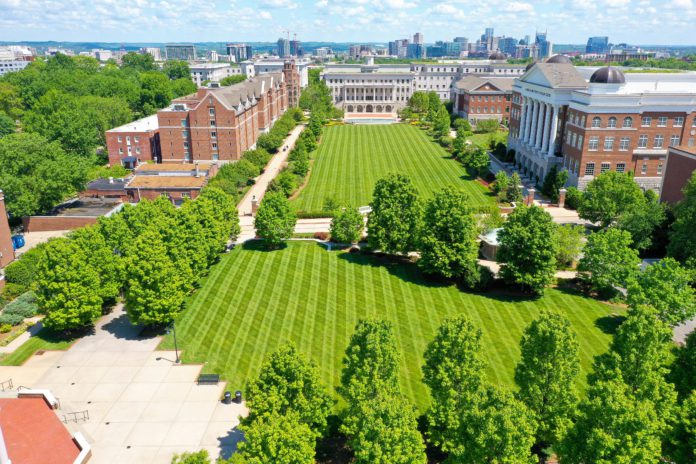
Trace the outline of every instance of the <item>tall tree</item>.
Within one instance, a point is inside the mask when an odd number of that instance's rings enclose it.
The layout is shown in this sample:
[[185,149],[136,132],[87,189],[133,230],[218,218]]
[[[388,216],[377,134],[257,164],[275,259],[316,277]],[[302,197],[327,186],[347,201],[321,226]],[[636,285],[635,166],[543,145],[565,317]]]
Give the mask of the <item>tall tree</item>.
[[423,367],[424,383],[429,387],[432,400],[427,415],[429,440],[446,452],[452,452],[460,446],[461,437],[460,433],[465,419],[464,411],[472,411],[483,388],[485,365],[481,358],[481,331],[475,327],[467,316],[461,315],[456,317],[445,319],[439,329],[434,339],[428,346],[424,354],[425,362]]
[[433,125],[433,129],[438,138],[448,137],[450,132],[450,116],[447,110],[443,104],[438,108]]
[[448,278],[460,279],[470,287],[475,286],[479,279],[477,258],[479,245],[476,240],[478,233],[476,222],[466,194],[452,187],[447,187],[436,193],[427,204],[425,210],[423,230],[420,245],[421,257],[417,265],[428,274],[438,274]]
[[318,368],[312,363],[304,359],[298,352],[294,345],[290,343],[286,343],[266,357],[261,367],[259,376],[249,385],[247,405],[251,411],[246,421],[252,422],[273,414],[286,415],[290,412],[295,412],[300,421],[309,426],[313,434],[318,437],[326,431],[327,423],[327,417],[330,413],[333,403],[325,385],[321,381]]
[[338,243],[356,243],[360,240],[364,226],[364,219],[362,214],[355,208],[348,206],[349,207],[340,208],[333,216],[330,229],[331,240]]
[[629,284],[628,291],[628,303],[632,306],[649,305],[656,309],[661,320],[673,327],[693,318],[696,314],[696,292],[693,287],[693,273],[683,267],[675,260],[671,258],[665,258],[659,262],[647,267],[644,271],[637,274],[637,279]]
[[90,265],[86,251],[71,240],[66,238],[51,240],[45,247],[42,258],[39,263],[37,271],[36,286],[37,303],[42,313],[46,315],[42,322],[45,327],[60,331],[76,329],[91,325],[101,314],[103,300],[100,295],[100,280],[98,271]]
[[678,348],[676,359],[672,366],[671,378],[674,382],[676,388],[682,400],[690,395],[692,391],[696,390],[696,331],[692,331],[686,338],[684,345]]
[[315,464],[315,437],[308,425],[300,421],[296,413],[284,415],[273,413],[247,425],[243,425],[239,428],[244,432],[245,440],[239,444],[238,450],[231,459],[231,464]]
[[681,405],[678,415],[677,421],[670,435],[668,443],[666,447],[668,456],[672,458],[677,463],[692,463],[696,462],[696,391],[692,391],[690,395],[686,398]]
[[111,303],[115,302],[121,290],[124,280],[124,266],[123,259],[116,250],[110,248],[99,226],[91,226],[78,229],[70,233],[70,238],[75,245],[85,252],[89,266],[95,270],[99,277],[99,294],[102,300],[106,303]]
[[516,208],[509,216],[502,229],[498,234],[500,245],[497,257],[502,264],[500,272],[505,281],[519,285],[535,294],[542,294],[545,287],[553,281],[556,268],[556,227],[550,215],[539,207],[533,206],[529,207],[521,206]]
[[665,219],[666,214],[664,205],[660,203],[659,198],[655,192],[647,189],[644,193],[645,198],[644,202],[626,211],[620,215],[616,222],[617,227],[627,231],[631,234],[634,247],[640,250],[648,249],[652,245],[654,232],[655,230]]
[[584,248],[584,256],[580,259],[578,267],[580,278],[593,290],[602,294],[611,294],[615,292],[615,287],[626,287],[629,281],[631,281],[637,272],[640,259],[636,250],[631,247],[632,239],[628,232],[613,227],[590,235]]
[[4,113],[0,112],[0,138],[14,133],[16,129],[15,121]]
[[167,76],[171,80],[183,79],[185,78],[190,80],[191,76],[190,68],[188,62],[181,60],[169,60],[164,63],[163,67],[163,71]]
[[583,239],[585,232],[584,226],[568,224],[558,225],[556,232],[556,238],[558,245],[556,257],[557,265],[566,267],[572,265],[574,261],[578,258],[583,248]]
[[393,327],[390,322],[375,320],[360,320],[357,325],[344,355],[340,386],[337,388],[348,404],[354,404],[380,396],[385,397],[398,395],[400,391],[398,376],[400,357],[397,347]]
[[152,325],[162,325],[171,323],[182,310],[187,287],[180,270],[172,259],[168,256],[166,247],[161,235],[155,229],[149,229],[138,236],[129,252],[127,264],[129,270],[126,293],[126,308],[130,321],[135,324]]
[[279,247],[283,242],[283,240],[290,237],[294,231],[296,220],[296,216],[284,194],[280,192],[268,192],[264,197],[258,210],[255,217],[254,223],[258,236],[262,238],[269,247]]
[[624,213],[644,204],[645,198],[640,188],[630,174],[608,171],[599,175],[587,185],[583,196],[583,200],[578,209],[579,217],[595,222],[600,222],[603,227],[607,227],[612,224]]
[[390,174],[376,182],[371,205],[372,210],[368,219],[368,243],[374,248],[389,253],[406,253],[416,249],[422,221],[422,209],[418,194],[415,188],[408,177],[398,174]]
[[683,190],[684,198],[675,206],[675,220],[672,226],[668,248],[668,254],[681,262],[686,264],[690,269],[696,269],[696,236],[693,232],[696,227],[696,170],[686,185]]
[[506,192],[506,198],[509,203],[518,203],[522,201],[523,195],[521,185],[521,179],[518,173],[514,172],[511,176],[510,181],[508,188]]
[[418,430],[414,408],[399,396],[395,397],[378,397],[357,402],[349,406],[349,412],[346,416],[341,426],[341,430],[348,438],[348,444],[354,452],[355,458],[353,462],[357,464],[426,464],[425,447],[422,436]]
[[121,61],[123,68],[129,68],[141,72],[157,71],[158,67],[154,60],[153,56],[149,54],[141,54],[134,52],[129,52],[123,56]]
[[576,335],[570,327],[570,322],[566,317],[554,312],[544,311],[525,330],[520,343],[521,357],[515,372],[515,380],[520,389],[517,397],[529,407],[536,421],[536,448],[540,452],[547,447],[557,444],[571,425],[578,399],[575,387],[575,381],[579,372],[579,347]]

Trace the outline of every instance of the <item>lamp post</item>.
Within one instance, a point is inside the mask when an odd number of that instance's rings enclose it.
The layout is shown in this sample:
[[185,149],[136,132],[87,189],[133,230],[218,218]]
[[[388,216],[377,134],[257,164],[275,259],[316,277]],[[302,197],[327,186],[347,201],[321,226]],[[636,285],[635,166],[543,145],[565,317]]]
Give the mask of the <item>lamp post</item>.
[[171,333],[173,334],[173,338],[174,342],[176,359],[175,362],[176,364],[180,363],[180,358],[179,358],[177,341],[176,336],[175,323],[173,320],[170,327],[170,330],[166,330],[168,334],[171,329]]

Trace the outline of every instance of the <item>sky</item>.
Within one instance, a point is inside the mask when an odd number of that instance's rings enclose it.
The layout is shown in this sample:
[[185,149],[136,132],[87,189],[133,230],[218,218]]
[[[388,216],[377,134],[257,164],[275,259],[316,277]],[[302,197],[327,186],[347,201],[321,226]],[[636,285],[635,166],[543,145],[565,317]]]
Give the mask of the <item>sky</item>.
[[589,36],[608,35],[612,43],[696,45],[696,0],[338,0],[4,0],[0,0],[0,40],[14,41],[186,42],[273,41],[290,31],[303,41],[352,42],[381,42],[410,37],[416,32],[423,32],[426,43],[463,36],[474,40],[482,34],[485,27],[495,27],[495,34],[520,38],[546,29],[551,42],[582,44]]

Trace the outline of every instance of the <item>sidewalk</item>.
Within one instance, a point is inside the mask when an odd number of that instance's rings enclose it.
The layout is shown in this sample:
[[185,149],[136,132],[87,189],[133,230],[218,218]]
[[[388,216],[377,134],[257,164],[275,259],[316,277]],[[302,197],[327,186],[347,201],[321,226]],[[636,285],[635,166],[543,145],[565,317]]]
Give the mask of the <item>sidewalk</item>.
[[26,320],[25,322],[32,322],[35,324],[29,328],[6,346],[0,346],[0,354],[8,354],[12,353],[31,337],[40,331],[42,327],[41,317],[34,317]]

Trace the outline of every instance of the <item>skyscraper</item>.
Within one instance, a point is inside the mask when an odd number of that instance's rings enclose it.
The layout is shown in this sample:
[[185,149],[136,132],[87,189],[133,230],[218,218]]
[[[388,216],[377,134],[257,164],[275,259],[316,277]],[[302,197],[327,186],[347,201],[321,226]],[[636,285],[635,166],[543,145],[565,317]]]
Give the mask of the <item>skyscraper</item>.
[[413,43],[416,44],[423,45],[424,41],[424,38],[422,33],[418,32],[414,34],[413,39]]
[[293,56],[301,56],[303,55],[303,51],[300,40],[291,40],[290,43],[290,54]]
[[538,48],[538,58],[540,59],[550,57],[552,53],[552,43],[547,40],[547,32],[536,32],[535,44]]
[[192,44],[165,44],[165,52],[166,60],[182,60],[186,61],[191,60],[196,60],[196,55],[195,46]]
[[232,57],[234,57],[234,61],[238,63],[245,60],[252,58],[251,46],[243,44],[227,44],[226,46],[227,54]]
[[287,39],[283,38],[279,38],[277,42],[277,55],[282,58],[287,57],[291,55],[290,45],[290,41]]
[[598,36],[596,37],[590,37],[587,42],[586,49],[586,53],[606,54],[609,50],[608,41],[608,36]]

